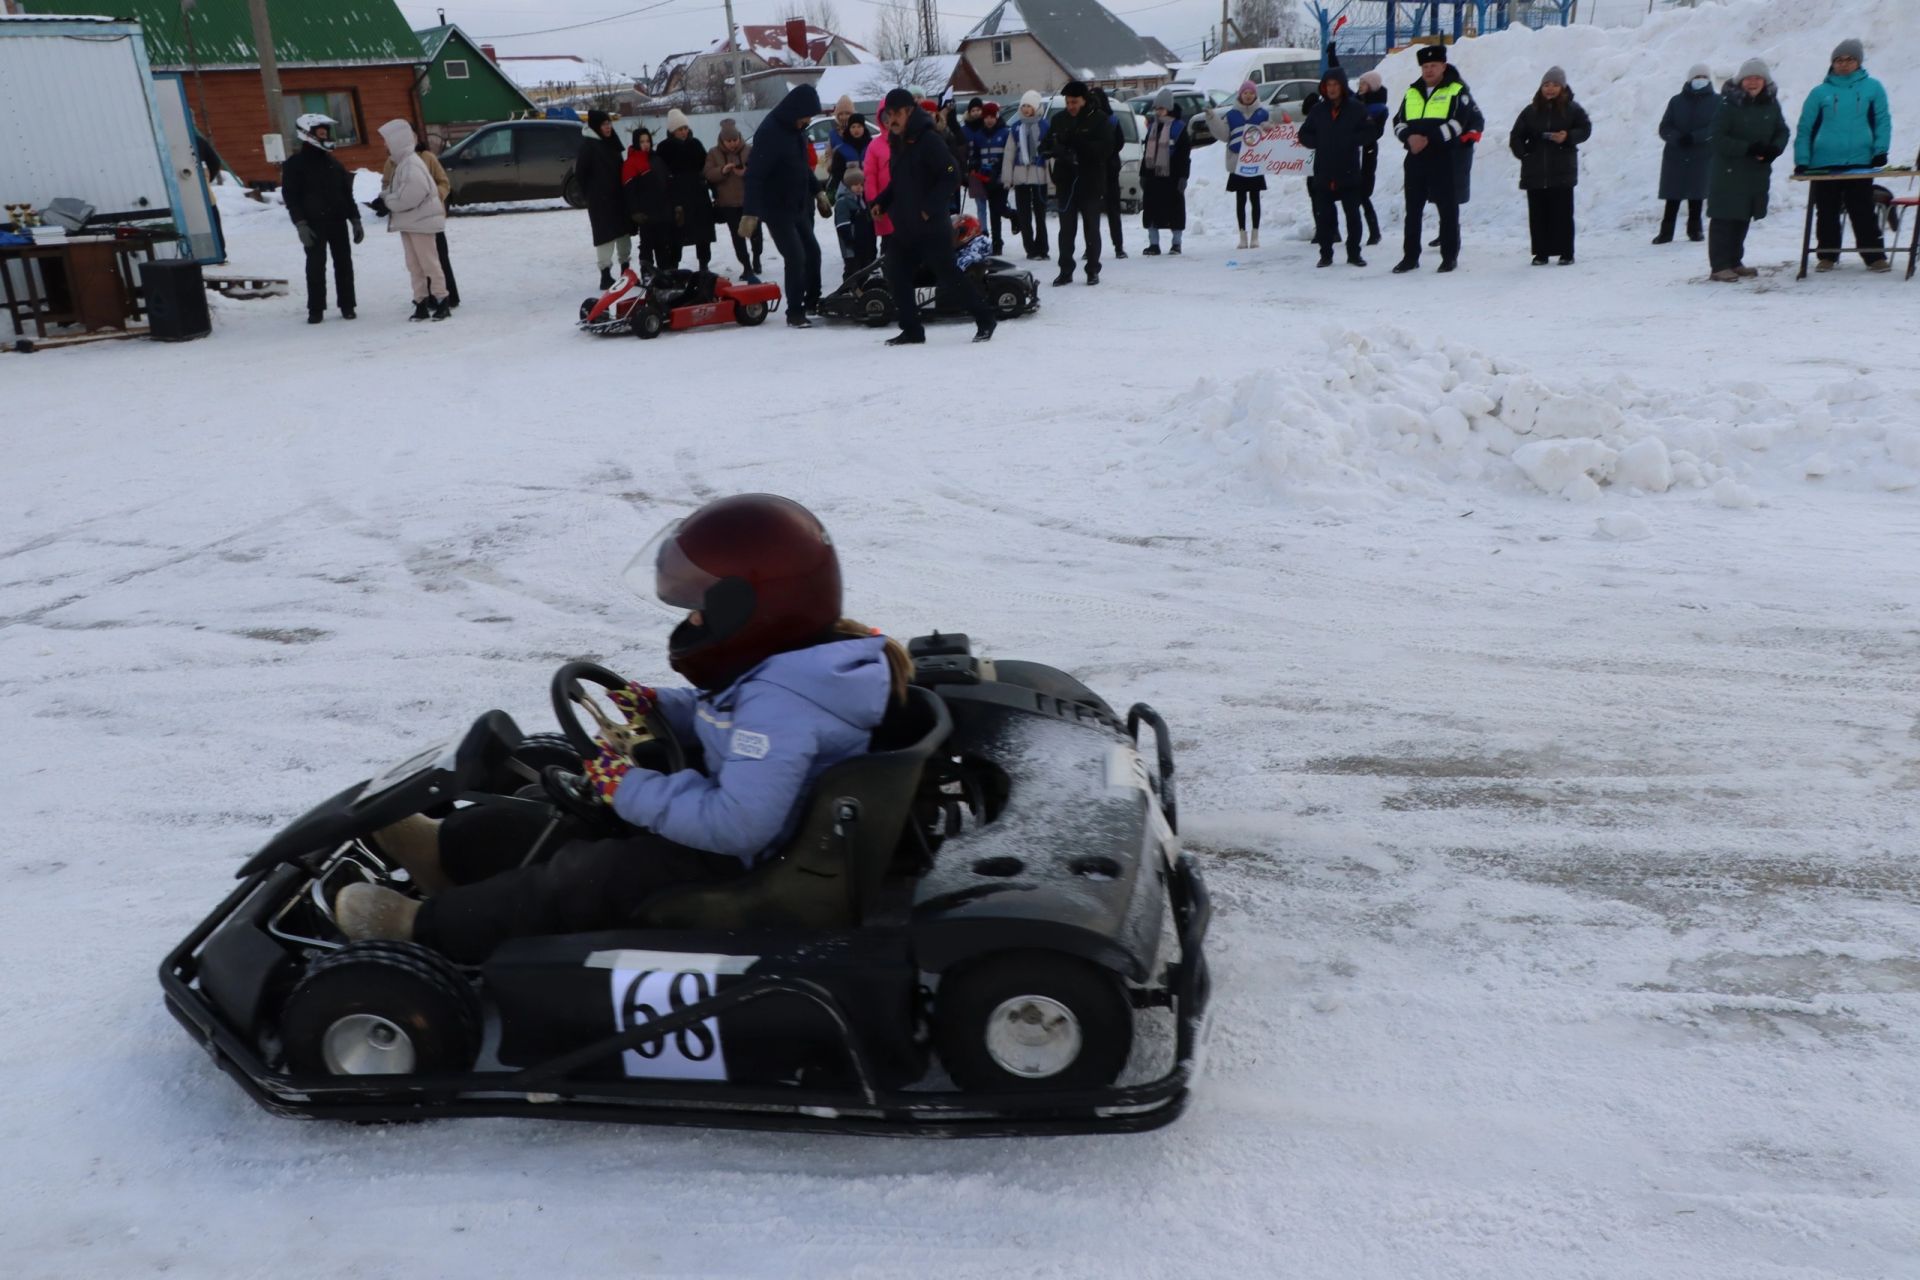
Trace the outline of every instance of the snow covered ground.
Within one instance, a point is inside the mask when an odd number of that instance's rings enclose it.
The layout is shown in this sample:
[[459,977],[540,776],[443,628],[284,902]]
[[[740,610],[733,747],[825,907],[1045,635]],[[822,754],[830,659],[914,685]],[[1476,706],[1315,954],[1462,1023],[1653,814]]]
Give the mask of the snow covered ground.
[[[456,220],[452,233],[465,304],[448,324],[408,324],[398,243],[372,229],[358,257],[362,319],[307,328],[299,299],[217,304],[215,337],[184,346],[121,342],[0,360],[0,783],[10,814],[0,893],[0,1268],[10,1275],[630,1275],[1900,1277],[1920,1259],[1920,718],[1920,478],[1913,286],[1858,270],[1794,283],[1795,211],[1756,229],[1757,285],[1706,285],[1703,245],[1652,249],[1647,182],[1589,219],[1575,268],[1528,267],[1509,174],[1477,181],[1461,274],[1393,278],[1386,244],[1367,270],[1319,270],[1296,240],[1236,255],[1224,198],[1202,183],[1187,256],[1113,263],[1098,290],[1062,288],[983,349],[949,326],[909,353],[849,326],[591,340],[570,326],[593,275],[582,214],[556,210]],[[899,634],[964,627],[990,652],[1065,665],[1113,697],[1154,701],[1178,730],[1186,833],[1215,889],[1216,1016],[1206,1073],[1187,1117],[1156,1135],[1021,1142],[895,1142],[500,1122],[366,1129],[279,1121],[253,1109],[162,1012],[153,967],[225,890],[237,860],[307,804],[496,704],[537,726],[552,666],[588,654],[638,676],[662,674],[660,625],[621,592],[616,571],[660,522],[717,493],[760,488],[797,495],[823,514],[847,557],[851,613]],[[278,210],[228,209],[238,268],[298,276],[298,248]]]

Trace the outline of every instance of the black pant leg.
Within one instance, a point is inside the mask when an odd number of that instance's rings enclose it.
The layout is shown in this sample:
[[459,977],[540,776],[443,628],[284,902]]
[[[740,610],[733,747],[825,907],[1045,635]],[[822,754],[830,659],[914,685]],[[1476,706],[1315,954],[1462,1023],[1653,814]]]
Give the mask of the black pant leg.
[[1713,218],[1710,222],[1708,233],[1708,250],[1710,270],[1714,272],[1730,269],[1739,261],[1734,248],[1734,219]]
[[811,223],[806,221],[798,228],[806,271],[807,292],[806,297],[806,307],[809,312],[817,311],[822,297],[822,254]]
[[1424,216],[1428,198],[1428,185],[1424,176],[1409,165],[1405,172],[1405,220],[1403,244],[1403,262],[1419,263],[1424,241]]
[[784,301],[790,316],[804,315],[807,284],[807,268],[802,240],[808,228],[795,217],[775,216],[763,220],[763,224],[782,257],[784,274]]
[[918,260],[913,242],[903,234],[897,232],[887,238],[884,250],[884,271],[893,295],[897,322],[903,336],[924,337],[924,328],[917,305],[915,283]]
[[1839,255],[1833,251],[1840,246],[1842,238],[1842,217],[1845,210],[1845,194],[1840,188],[1848,184],[1829,181],[1813,183],[1816,224],[1816,244],[1820,251],[1817,257],[1824,262],[1837,262]]
[[1551,192],[1531,188],[1526,192],[1530,237],[1531,252],[1536,257],[1551,256]]
[[328,224],[327,238],[333,263],[336,304],[343,309],[357,306],[352,255],[351,225],[346,219],[340,219]]
[[[1085,266],[1090,277],[1100,271],[1101,244],[1100,230],[1104,204],[1102,193],[1097,191],[1091,194],[1082,214],[1085,243]],[[1117,212],[1113,220],[1117,226]]]
[[1380,238],[1380,230],[1377,212],[1370,196],[1360,201],[1360,208],[1365,220],[1369,240],[1376,240]]
[[1339,239],[1337,203],[1334,197],[1317,184],[1313,191],[1311,206],[1315,225],[1314,242],[1324,255],[1330,254],[1333,246]]
[[1349,258],[1360,256],[1363,239],[1362,220],[1362,208],[1364,201],[1357,196],[1345,195],[1338,200],[1345,217],[1347,229],[1346,248]]
[[1439,217],[1440,245],[1443,263],[1457,261],[1461,249],[1460,206],[1457,199],[1450,197],[1445,200],[1435,202]]
[[[1878,221],[1871,179],[1863,179],[1832,184],[1844,188],[1845,209],[1853,229],[1856,245],[1864,250],[1880,249],[1884,243]],[[1862,255],[1864,262],[1868,264],[1884,260],[1885,254],[1867,252]]]
[[457,885],[426,900],[415,920],[415,939],[463,963],[481,963],[501,943],[511,938],[582,932],[622,927],[650,895],[675,884],[724,880],[741,874],[745,868],[737,860],[687,848],[651,833],[641,832],[629,838],[570,842],[545,863],[510,869],[472,883]]
[[1570,187],[1556,191],[1556,228],[1559,256],[1573,257],[1575,253],[1576,226],[1575,221],[1575,189]]
[[1061,192],[1059,212],[1059,229],[1058,236],[1059,264],[1062,270],[1070,273],[1075,265],[1074,258],[1075,248],[1080,229],[1080,206],[1073,192],[1072,183]]
[[1662,238],[1671,238],[1674,234],[1681,202],[1677,200],[1667,200],[1664,204],[1664,210],[1658,235]]
[[1123,248],[1121,202],[1118,176],[1117,172],[1110,172],[1106,182],[1101,203],[1105,213],[1113,250],[1117,255]]
[[319,227],[309,223],[309,228],[315,237],[315,243],[304,247],[307,294],[307,308],[310,316],[324,314],[327,302],[327,260],[330,246]]
[[1688,212],[1688,233],[1690,237],[1698,237],[1703,234],[1703,216],[1704,200],[1689,200],[1687,204]]
[[443,231],[436,234],[436,249],[446,282],[447,294],[447,301],[450,306],[458,306],[460,299],[459,292],[450,260],[446,233]]

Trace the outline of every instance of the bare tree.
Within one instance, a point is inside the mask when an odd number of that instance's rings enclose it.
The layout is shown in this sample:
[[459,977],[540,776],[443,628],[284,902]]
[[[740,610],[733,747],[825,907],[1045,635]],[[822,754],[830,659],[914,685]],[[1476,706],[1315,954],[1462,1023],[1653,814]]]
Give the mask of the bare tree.
[[1238,47],[1316,47],[1318,43],[1318,25],[1295,0],[1235,0],[1232,21],[1239,35]]
[[917,10],[904,0],[889,0],[879,11],[872,37],[872,50],[883,63],[912,59],[920,52]]
[[586,98],[593,109],[612,112],[618,107],[617,98],[620,93],[632,90],[634,83],[617,75],[614,71],[603,64],[594,61],[580,85],[581,95]]
[[683,86],[687,107],[696,112],[706,110],[726,110],[729,104],[727,91],[730,70],[724,59],[705,59],[695,73],[686,76]]
[[870,67],[871,74],[859,85],[861,97],[882,98],[893,88],[900,87],[916,89],[928,96],[939,98],[947,87],[949,76],[947,61],[941,57],[909,56],[900,58],[884,58]]
[[841,33],[839,12],[835,0],[785,0],[776,11],[776,21],[781,24],[796,19],[806,21],[812,26],[837,34]]

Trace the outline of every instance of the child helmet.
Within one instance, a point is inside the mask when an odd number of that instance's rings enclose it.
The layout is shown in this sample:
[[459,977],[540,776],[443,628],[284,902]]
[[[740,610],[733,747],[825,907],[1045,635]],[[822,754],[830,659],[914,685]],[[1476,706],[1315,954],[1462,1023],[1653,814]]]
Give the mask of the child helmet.
[[662,530],[632,561],[623,575],[631,588],[676,610],[698,611],[700,622],[683,618],[668,641],[671,666],[700,689],[721,689],[772,655],[802,647],[826,636],[842,614],[842,584],[837,555],[829,534],[814,515],[795,501],[771,494],[744,494],[718,499]]

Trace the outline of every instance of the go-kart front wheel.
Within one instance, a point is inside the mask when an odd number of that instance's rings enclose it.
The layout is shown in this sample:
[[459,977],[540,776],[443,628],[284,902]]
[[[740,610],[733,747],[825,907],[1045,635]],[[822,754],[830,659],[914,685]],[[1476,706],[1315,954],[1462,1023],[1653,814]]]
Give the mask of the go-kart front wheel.
[[315,961],[292,990],[281,1010],[280,1033],[288,1069],[295,1074],[334,1075],[434,1074],[471,1068],[481,1045],[481,1010],[472,987],[442,956],[414,943],[364,940],[350,944]]
[[1132,1011],[1125,992],[1116,975],[1078,958],[1049,951],[1008,952],[979,961],[942,978],[933,1017],[934,1041],[942,1063],[958,1087],[975,1092],[1019,1092],[1102,1088],[1114,1082],[1128,1059],[1132,1041]]
[[651,306],[643,304],[634,311],[630,321],[632,332],[641,339],[656,339],[664,329],[664,322],[660,313]]
[[894,318],[894,305],[890,294],[883,288],[871,288],[860,294],[860,317],[868,327],[879,328],[890,324]]
[[765,302],[736,303],[735,319],[738,324],[749,327],[756,326],[764,322],[768,314],[768,308]]
[[598,297],[587,297],[580,305],[578,316],[579,320],[583,323],[587,321],[598,301]]
[[1025,303],[1024,291],[1013,285],[1004,285],[995,290],[991,299],[991,307],[999,319],[1012,319],[1020,315],[1024,309]]

